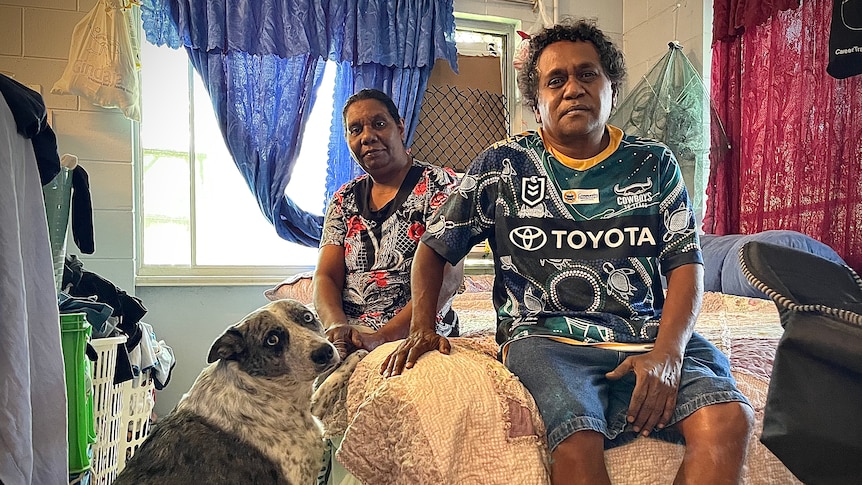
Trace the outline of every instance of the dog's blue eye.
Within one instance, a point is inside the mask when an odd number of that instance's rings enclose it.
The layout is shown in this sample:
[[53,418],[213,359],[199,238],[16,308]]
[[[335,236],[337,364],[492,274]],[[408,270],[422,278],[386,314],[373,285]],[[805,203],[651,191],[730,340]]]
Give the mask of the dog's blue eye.
[[279,336],[274,334],[270,334],[267,338],[266,340],[266,344],[270,346],[274,346],[278,344],[280,340]]

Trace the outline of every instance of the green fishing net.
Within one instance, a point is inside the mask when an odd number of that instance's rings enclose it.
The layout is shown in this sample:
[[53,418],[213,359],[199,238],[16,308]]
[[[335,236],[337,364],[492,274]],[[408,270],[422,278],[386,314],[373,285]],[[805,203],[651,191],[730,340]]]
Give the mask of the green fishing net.
[[726,150],[728,146],[727,137],[717,114],[711,105],[708,90],[698,72],[683,52],[680,44],[674,41],[669,43],[669,50],[642,78],[619,105],[612,115],[609,123],[622,129],[628,134],[654,139],[665,143],[674,153],[680,165],[687,188],[699,218],[705,212],[706,186],[708,179],[710,150]]

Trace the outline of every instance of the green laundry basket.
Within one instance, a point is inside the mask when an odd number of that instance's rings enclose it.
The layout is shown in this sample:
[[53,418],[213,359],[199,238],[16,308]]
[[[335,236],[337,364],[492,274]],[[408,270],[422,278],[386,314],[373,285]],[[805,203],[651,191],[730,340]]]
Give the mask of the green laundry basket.
[[92,331],[84,313],[60,314],[61,339],[64,361],[67,397],[68,425],[69,472],[73,474],[90,469],[91,461],[89,450],[91,444],[96,442],[93,393],[90,362],[86,355],[86,346]]

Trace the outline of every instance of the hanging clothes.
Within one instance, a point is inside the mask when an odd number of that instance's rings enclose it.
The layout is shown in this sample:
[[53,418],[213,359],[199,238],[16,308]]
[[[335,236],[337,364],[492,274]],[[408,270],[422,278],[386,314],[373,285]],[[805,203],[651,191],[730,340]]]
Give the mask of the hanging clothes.
[[[0,287],[0,310],[3,316],[0,337],[3,347],[0,357],[0,387],[4,401],[0,409],[0,482],[8,484],[68,484],[67,417],[64,367],[56,289],[53,275],[52,256],[41,184],[52,179],[59,170],[59,158],[54,147],[55,166],[47,164],[48,172],[42,171],[32,141],[42,133],[45,108],[38,94],[0,74],[0,86],[4,87],[0,102],[0,188],[0,277],[4,282]],[[31,138],[21,133],[11,106],[17,102],[17,106],[30,106],[29,117],[37,131],[27,131]],[[12,98],[4,88],[14,86],[25,99]]]
[[829,40],[829,61],[826,69],[828,74],[837,79],[843,79],[857,75],[862,74],[862,0],[834,0]]
[[60,170],[60,161],[57,149],[56,136],[47,122],[47,112],[41,95],[5,75],[0,74],[0,91],[13,115],[16,131],[22,136],[31,140],[41,180],[41,185],[45,185],[53,179]]

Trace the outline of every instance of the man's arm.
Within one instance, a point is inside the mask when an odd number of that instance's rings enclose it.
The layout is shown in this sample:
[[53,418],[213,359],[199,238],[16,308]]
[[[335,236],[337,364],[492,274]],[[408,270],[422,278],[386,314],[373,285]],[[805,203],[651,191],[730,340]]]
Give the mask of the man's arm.
[[667,296],[663,309],[657,338],[653,350],[643,354],[628,357],[615,369],[605,376],[610,379],[618,379],[629,372],[635,372],[636,382],[629,407],[627,421],[633,425],[634,430],[646,436],[655,428],[663,428],[670,420],[675,408],[685,348],[691,336],[702,301],[703,293],[703,266],[699,264],[687,264],[671,270],[667,275],[668,283]]
[[[383,343],[403,339],[409,335],[411,322],[413,314],[413,298],[391,319],[376,332],[360,333],[356,337],[360,343],[359,347],[370,351]],[[444,267],[443,282],[432,320],[435,324],[433,328],[436,332],[436,315],[455,293],[462,283],[463,275],[463,265],[461,261],[456,266],[446,263]]]
[[681,266],[672,270],[667,274],[668,288],[657,338],[655,348],[661,351],[682,354],[693,332],[694,326],[701,307],[703,296],[703,265],[694,263]]
[[436,313],[444,278],[444,270],[447,264],[445,259],[421,241],[416,251],[411,271],[412,311],[410,334],[382,364],[380,373],[388,376],[399,375],[405,369],[412,368],[420,356],[431,350],[437,350],[448,355],[451,348],[447,339],[436,334]]

